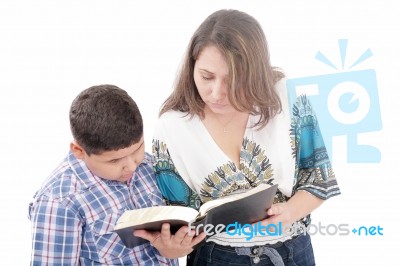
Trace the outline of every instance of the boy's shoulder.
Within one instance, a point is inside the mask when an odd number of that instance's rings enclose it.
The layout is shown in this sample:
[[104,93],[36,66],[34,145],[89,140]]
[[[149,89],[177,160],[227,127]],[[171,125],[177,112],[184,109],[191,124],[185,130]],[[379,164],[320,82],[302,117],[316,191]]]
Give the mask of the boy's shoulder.
[[[85,191],[99,182],[89,173],[89,172],[86,166],[83,162],[80,162],[70,153],[50,175],[35,194],[34,198],[39,198],[44,196],[55,200],[59,200],[79,194]],[[145,173],[148,178],[154,179],[154,170],[153,165],[155,161],[152,155],[146,152],[143,160],[138,167],[141,172]]]
[[48,177],[44,182],[39,190],[35,193],[34,198],[39,198],[44,196],[50,198],[54,200],[62,199],[71,195],[81,193],[82,191],[87,189],[95,183],[95,180],[91,179],[90,176],[85,173],[86,166],[79,163],[77,161],[71,162],[71,154],[69,154]]
[[153,167],[153,165],[155,161],[154,157],[150,154],[147,152],[145,152],[145,156],[141,164],[143,164],[147,166]]
[[154,179],[154,165],[155,161],[154,156],[146,152],[143,160],[139,165],[136,170],[137,173],[138,171],[144,173],[152,179]]

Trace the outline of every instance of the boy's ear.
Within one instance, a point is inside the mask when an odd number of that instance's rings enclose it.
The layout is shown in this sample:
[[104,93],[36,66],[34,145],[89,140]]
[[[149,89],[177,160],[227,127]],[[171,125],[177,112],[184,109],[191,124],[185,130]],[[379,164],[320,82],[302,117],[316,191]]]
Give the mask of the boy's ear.
[[75,140],[70,143],[70,149],[77,159],[83,159],[84,157],[85,152],[83,148],[82,148]]

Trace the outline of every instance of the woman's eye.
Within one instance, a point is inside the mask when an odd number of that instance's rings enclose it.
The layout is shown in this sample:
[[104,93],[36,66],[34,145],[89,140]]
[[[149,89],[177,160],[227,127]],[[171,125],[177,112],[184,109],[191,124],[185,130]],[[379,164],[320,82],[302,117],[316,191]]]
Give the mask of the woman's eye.
[[202,76],[202,79],[205,80],[211,80],[212,78],[213,77]]

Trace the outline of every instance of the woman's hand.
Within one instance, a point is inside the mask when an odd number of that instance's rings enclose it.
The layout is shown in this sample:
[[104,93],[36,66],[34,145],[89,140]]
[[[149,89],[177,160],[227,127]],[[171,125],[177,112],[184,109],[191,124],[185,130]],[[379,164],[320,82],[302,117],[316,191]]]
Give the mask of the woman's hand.
[[267,212],[269,216],[267,219],[261,221],[261,225],[265,226],[269,224],[274,224],[278,225],[280,221],[282,224],[282,228],[285,228],[286,226],[290,226],[296,221],[306,216],[322,204],[323,200],[318,198],[306,191],[301,191],[296,192],[286,203],[281,203],[273,204]]
[[188,227],[186,226],[181,227],[173,236],[170,231],[170,226],[168,223],[164,223],[162,226],[161,232],[152,232],[144,230],[135,230],[134,235],[145,239],[149,241],[160,253],[164,257],[173,259],[174,258],[182,257],[188,254],[193,251],[193,247],[199,243],[206,237],[204,232],[196,236],[194,231],[188,233]]
[[296,220],[293,216],[293,214],[288,203],[276,203],[278,204],[273,204],[270,209],[268,209],[267,213],[269,216],[268,218],[261,221],[261,225],[265,226],[269,224],[273,224],[277,225],[282,222],[282,228],[286,228],[284,227],[292,224],[292,223],[296,221]]

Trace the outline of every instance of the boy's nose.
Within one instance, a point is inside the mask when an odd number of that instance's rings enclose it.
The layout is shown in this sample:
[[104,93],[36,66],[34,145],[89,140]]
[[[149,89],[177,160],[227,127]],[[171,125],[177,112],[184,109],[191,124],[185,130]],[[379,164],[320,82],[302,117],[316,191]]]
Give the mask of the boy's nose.
[[127,162],[124,168],[130,172],[131,172],[135,171],[137,166],[137,162],[136,162],[135,158],[129,158],[128,156],[127,161]]

